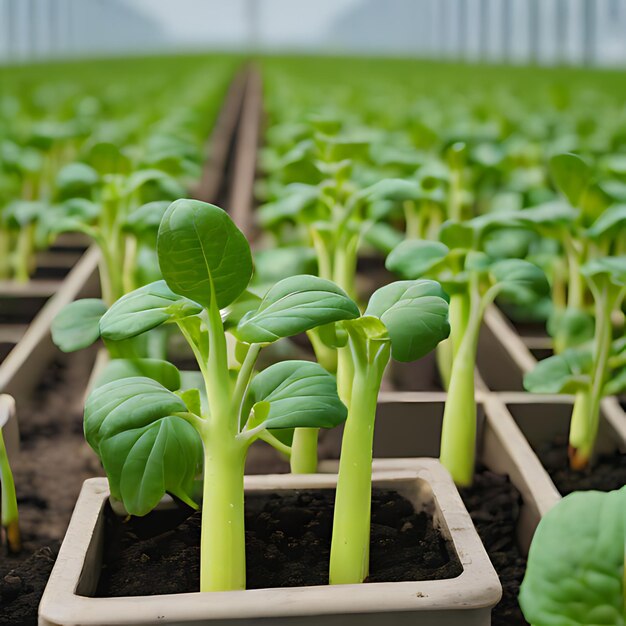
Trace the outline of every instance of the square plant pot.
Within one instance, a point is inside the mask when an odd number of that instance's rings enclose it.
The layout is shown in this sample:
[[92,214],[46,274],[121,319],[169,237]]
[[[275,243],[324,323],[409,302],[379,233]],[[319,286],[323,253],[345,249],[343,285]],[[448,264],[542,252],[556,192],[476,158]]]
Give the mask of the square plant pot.
[[[14,396],[18,405],[30,396],[39,381],[40,374],[58,352],[52,340],[50,330],[53,319],[65,306],[80,297],[94,297],[99,293],[97,268],[99,257],[98,249],[92,247],[86,252],[64,280],[55,282],[56,286],[50,297],[42,296],[27,299],[15,298],[15,311],[22,311],[32,300],[38,304],[30,316],[19,324],[19,336],[14,346],[0,364],[0,392],[9,393]],[[12,325],[4,326],[5,331]]]
[[[517,529],[518,541],[522,552],[526,553],[537,525],[542,517],[559,499],[559,494],[519,427],[497,395],[477,392],[477,416],[478,422],[476,460],[491,471],[508,476],[514,486],[521,493],[522,503]],[[376,463],[381,464],[386,459],[394,459],[390,465],[376,465],[376,468],[400,467],[413,457],[439,457],[442,424],[446,393],[398,393],[390,392],[379,394],[373,449]]]
[[[320,586],[112,598],[92,598],[98,582],[104,546],[104,507],[109,495],[106,479],[92,479],[85,482],[57,560],[40,605],[39,626],[156,624],[161,623],[193,625],[210,624],[234,626],[249,624],[307,624],[354,625],[421,624],[433,626],[487,626],[491,623],[490,612],[501,596],[500,583],[447,471],[434,459],[414,459],[409,467],[373,473],[373,485],[396,491],[412,502],[416,510],[428,509],[443,536],[450,540],[463,569],[459,576],[447,580],[414,582],[368,583],[357,585]],[[285,492],[300,489],[334,489],[337,477],[332,474],[270,475],[245,477],[246,493]]]
[[[555,439],[562,440],[565,454],[574,399],[573,396],[559,395],[540,395],[525,393],[503,393],[497,394],[501,403],[531,446],[535,457]],[[606,397],[601,404],[601,413],[595,452],[599,455],[626,455],[626,420],[623,410],[616,397]],[[603,489],[600,485],[594,487],[594,473],[593,470],[582,488]],[[554,489],[559,493],[556,485]]]

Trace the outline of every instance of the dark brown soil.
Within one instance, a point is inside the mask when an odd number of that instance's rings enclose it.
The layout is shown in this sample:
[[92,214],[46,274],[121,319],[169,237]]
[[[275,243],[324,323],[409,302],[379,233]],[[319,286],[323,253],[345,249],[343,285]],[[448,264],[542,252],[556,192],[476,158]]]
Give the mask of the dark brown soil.
[[501,602],[492,610],[492,626],[527,626],[517,600],[520,586],[524,576],[526,560],[519,551],[516,539],[516,528],[520,510],[521,496],[506,476],[499,475],[479,466],[472,487],[460,490],[464,502],[478,531],[480,537],[497,572],[503,588],[503,596]]
[[83,481],[87,478],[102,474],[98,459],[85,443],[82,431],[82,395],[94,360],[94,351],[88,350],[74,354],[62,356],[48,368],[41,383],[30,401],[19,405],[18,412],[22,442],[21,452],[13,462],[24,548],[19,557],[7,557],[3,555],[0,559],[0,625],[15,624],[22,626],[36,624],[38,603],[49,575]]
[[626,484],[626,455],[617,451],[612,454],[598,455],[589,468],[583,471],[570,470],[567,451],[568,446],[567,439],[563,437],[559,437],[537,450],[537,454],[559,491],[564,496],[574,491],[596,490],[607,491],[618,489]]
[[[248,496],[246,500],[246,537],[247,587],[251,589],[320,585],[327,584],[334,498],[333,490],[304,490]],[[169,525],[146,519],[123,522],[109,510],[107,516],[107,536],[104,552],[107,557],[97,594],[106,597],[192,592],[199,588],[200,513],[194,513],[176,527],[175,514]],[[446,579],[459,576],[462,567],[453,549],[433,526],[432,517],[426,512],[416,513],[411,503],[396,492],[374,489],[372,503],[372,531],[369,582]],[[152,513],[151,517],[158,517],[161,513]]]

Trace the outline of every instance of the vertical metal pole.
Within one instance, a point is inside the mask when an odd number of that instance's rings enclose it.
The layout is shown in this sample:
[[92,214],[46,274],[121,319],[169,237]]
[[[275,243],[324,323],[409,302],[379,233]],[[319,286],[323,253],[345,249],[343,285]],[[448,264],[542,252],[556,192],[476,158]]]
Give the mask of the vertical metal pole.
[[596,6],[594,0],[583,0],[583,62],[587,65],[592,65],[595,63],[596,41]]
[[17,55],[17,13],[16,0],[5,0],[5,17],[6,21],[4,30],[6,37],[7,62],[11,63],[15,62]]
[[569,26],[569,21],[568,0],[557,0],[556,11],[556,18],[555,22],[557,49],[557,62],[560,64],[566,64],[567,60],[567,42]]
[[260,0],[245,0],[246,37],[246,45],[249,53],[252,54],[258,52],[259,44],[259,4]]
[[488,0],[480,0],[479,9],[479,23],[478,27],[479,39],[479,56],[481,61],[487,61],[489,54],[489,39],[490,31],[489,8]]
[[512,58],[512,40],[513,36],[512,27],[512,0],[502,0],[502,21],[501,44],[501,52],[504,62],[511,62]]
[[529,55],[531,62],[536,64],[540,58],[540,45],[541,41],[540,34],[539,5],[539,0],[528,0],[528,25],[529,47]]

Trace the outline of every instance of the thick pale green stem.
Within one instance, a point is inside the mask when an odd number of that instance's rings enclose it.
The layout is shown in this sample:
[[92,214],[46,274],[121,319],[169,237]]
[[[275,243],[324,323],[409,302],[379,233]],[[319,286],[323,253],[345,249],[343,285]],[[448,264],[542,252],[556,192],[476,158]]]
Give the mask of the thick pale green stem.
[[225,591],[245,589],[246,579],[244,511],[244,470],[246,446],[233,438],[231,433],[214,425],[209,429],[205,438],[203,501],[202,505],[200,583],[201,591]]
[[450,332],[450,337],[438,344],[436,350],[437,362],[440,375],[444,389],[448,389],[454,358],[459,349],[461,342],[466,330],[469,319],[470,308],[469,301],[469,295],[465,292],[461,293],[455,293],[450,296],[449,310]]
[[408,200],[403,203],[403,207],[405,219],[405,234],[407,239],[422,239],[424,234],[423,213],[419,210],[415,201]]
[[474,373],[477,347],[483,310],[478,293],[473,293],[471,297],[471,315],[453,362],[447,398],[444,410],[442,429],[440,461],[448,470],[457,485],[466,486],[472,483],[474,468],[476,437],[476,413]]
[[9,553],[18,553],[21,549],[21,538],[16,493],[13,475],[11,470],[3,436],[2,430],[0,427],[0,501],[1,521],[5,534]]
[[205,377],[205,381],[212,419],[225,421],[232,434],[236,434],[239,426],[237,419],[231,419],[231,384],[228,367],[228,360],[226,340],[219,309],[217,305],[213,287],[211,284],[211,303],[208,309],[208,319],[207,326],[209,338],[209,349],[207,369]]
[[3,228],[0,225],[0,280],[5,280],[10,278],[11,272],[10,256],[11,242],[11,236],[8,230]]
[[[569,450],[570,464],[573,469],[583,469],[588,466],[592,456],[599,425],[600,405],[606,380],[607,366],[610,355],[612,338],[611,312],[615,303],[613,299],[609,298],[605,290],[601,299],[596,299],[596,329],[594,341],[594,359],[589,397],[582,406],[574,407],[572,418],[572,428],[570,432],[570,445]],[[581,412],[586,408],[588,412],[585,419],[576,412]]]
[[24,283],[29,281],[30,275],[33,269],[34,239],[34,231],[35,225],[33,223],[22,227],[18,235],[16,248],[14,254],[14,274],[16,281]]
[[306,332],[314,351],[317,362],[330,373],[334,374],[337,370],[337,351],[323,343],[316,328]]
[[583,449],[588,438],[590,408],[591,404],[590,391],[586,389],[578,392],[575,397],[570,424],[569,441],[569,451],[570,463],[573,467],[578,465],[579,458],[578,451]]
[[450,173],[451,177],[448,205],[448,219],[457,221],[461,221],[462,217],[462,170],[453,168]]
[[319,428],[295,428],[291,451],[290,464],[291,472],[295,474],[304,474],[313,473],[317,472],[318,456],[317,452]]
[[341,237],[335,250],[333,261],[333,274],[332,278],[336,284],[340,286],[351,297],[356,298],[356,287],[355,283],[356,275],[358,244],[359,239],[358,235],[350,234]]
[[378,394],[384,370],[389,358],[389,345],[384,342],[370,347],[375,351],[367,363],[356,358],[352,394],[343,436],[335,504],[331,549],[329,579],[331,584],[346,584],[361,583],[369,575],[370,518],[371,514],[371,480],[373,436]]

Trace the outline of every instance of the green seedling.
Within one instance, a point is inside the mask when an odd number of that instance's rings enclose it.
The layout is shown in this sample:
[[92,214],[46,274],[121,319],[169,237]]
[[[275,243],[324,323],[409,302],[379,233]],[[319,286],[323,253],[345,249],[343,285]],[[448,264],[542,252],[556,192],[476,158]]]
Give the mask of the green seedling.
[[386,268],[406,278],[429,277],[438,280],[450,295],[450,341],[445,348],[449,350],[439,362],[444,364],[442,377],[447,385],[448,393],[444,413],[440,457],[443,464],[449,470],[457,484],[463,486],[471,484],[473,478],[476,437],[475,368],[479,334],[486,308],[500,295],[519,303],[531,302],[549,292],[549,286],[542,270],[527,261],[515,259],[495,260],[480,250],[486,235],[502,226],[499,216],[495,214],[476,218],[463,223],[447,222],[442,228],[439,241],[406,240],[387,257]]
[[338,384],[340,398],[349,409],[343,437],[336,494],[330,563],[330,584],[360,583],[368,576],[369,566],[372,450],[377,401],[383,375],[391,357],[399,361],[407,362],[419,359],[434,349],[449,333],[447,298],[438,282],[428,280],[394,282],[376,291],[370,299],[364,314],[358,318],[341,321],[323,328],[321,334],[323,339],[338,350]]
[[540,522],[531,544],[525,577],[521,587],[519,599],[526,620],[533,626],[567,625],[572,626],[624,626],[626,622],[626,590],[625,569],[626,547],[626,486],[619,490],[606,493],[596,491],[578,492],[568,495],[547,513]]
[[[201,591],[221,591],[245,588],[244,492],[243,487],[244,463],[249,446],[259,438],[288,454],[289,446],[273,432],[301,428],[332,427],[345,421],[347,410],[338,398],[335,378],[315,362],[287,361],[272,365],[254,377],[254,365],[261,349],[281,338],[293,336],[316,327],[359,317],[359,310],[342,289],[330,281],[314,276],[295,276],[276,283],[261,300],[246,291],[253,269],[249,245],[227,214],[216,206],[192,200],[177,200],[165,212],[158,231],[157,250],[163,280],[135,290],[116,301],[98,321],[99,334],[106,340],[125,341],[163,324],[176,325],[196,356],[205,389],[180,389],[172,366],[162,366],[168,377],[126,376],[133,363],[116,364],[122,371],[109,377],[90,394],[85,411],[85,433],[88,442],[101,458],[109,480],[112,496],[121,500],[130,514],[143,515],[153,509],[166,491],[194,507],[192,484],[198,472],[203,471],[201,562]],[[236,339],[236,350],[228,351],[227,334]]]
[[0,515],[0,519],[8,554],[18,554],[22,547],[16,491],[3,434],[3,429],[15,412],[15,403],[12,397],[5,394],[0,396]]
[[623,340],[613,341],[612,314],[620,311],[626,295],[626,256],[598,258],[588,262],[580,270],[592,295],[595,309],[595,331],[591,346],[579,346],[539,362],[533,371],[524,376],[524,385],[527,390],[536,393],[576,393],[570,426],[569,443],[570,466],[574,469],[581,470],[587,467],[592,459],[599,426],[601,400],[603,396],[621,392],[626,385],[626,353]]

